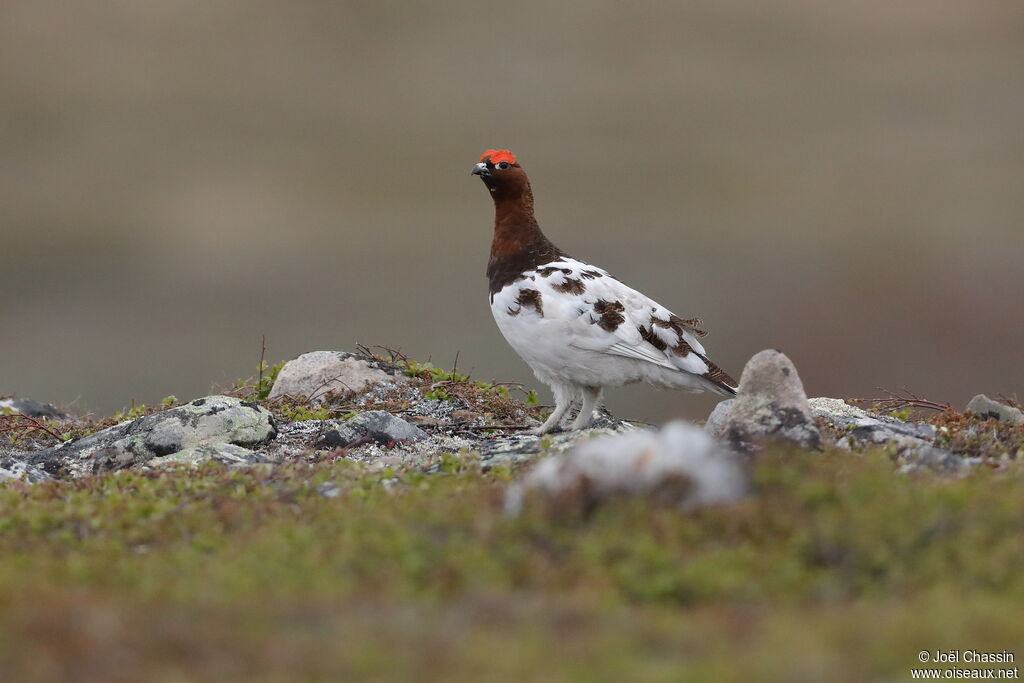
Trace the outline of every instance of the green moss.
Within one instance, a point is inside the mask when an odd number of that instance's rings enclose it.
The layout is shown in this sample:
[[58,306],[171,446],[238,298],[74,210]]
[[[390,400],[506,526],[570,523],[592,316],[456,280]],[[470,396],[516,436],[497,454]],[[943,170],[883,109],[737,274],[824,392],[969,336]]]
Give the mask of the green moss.
[[[18,679],[29,678],[38,657],[73,671],[87,641],[96,652],[127,647],[135,656],[117,660],[127,679],[258,678],[284,680],[348,677],[376,672],[386,677],[677,680],[683,671],[696,678],[782,678],[810,656],[814,673],[796,678],[846,680],[904,675],[919,650],[951,642],[989,648],[1014,647],[1024,636],[1015,607],[1024,596],[1024,503],[1020,468],[999,476],[985,472],[957,481],[897,476],[883,453],[813,455],[780,452],[761,459],[752,470],[756,495],[740,504],[686,514],[639,500],[610,503],[585,520],[551,518],[537,511],[512,520],[502,513],[503,492],[514,471],[504,466],[484,473],[466,454],[441,456],[441,474],[365,468],[345,462],[242,472],[211,465],[192,471],[118,474],[0,491],[0,665]],[[331,499],[316,491],[328,482],[340,492]],[[97,618],[109,629],[96,636]]]
[[[551,518],[537,510],[512,520],[502,512],[503,492],[514,471],[504,466],[484,473],[465,453],[441,456],[441,475],[390,469],[375,471],[345,462],[237,472],[210,464],[195,471],[129,473],[0,491],[0,664],[18,680],[29,678],[39,658],[74,671],[84,655],[129,648],[131,660],[114,658],[128,679],[258,678],[282,680],[352,677],[359,673],[438,680],[485,678],[568,680],[716,678],[784,678],[811,657],[813,672],[795,678],[843,680],[903,676],[919,650],[952,642],[987,648],[1016,647],[1024,636],[1015,605],[1024,597],[1024,504],[1020,468],[999,476],[985,472],[957,481],[896,476],[884,453],[813,455],[779,452],[761,459],[752,470],[756,495],[736,505],[687,513],[637,500],[606,504],[586,520]],[[340,493],[329,499],[316,491],[327,482]]]
[[[0,669],[12,680],[70,677],[101,680],[618,680],[901,680],[922,648],[959,646],[1012,651],[1024,638],[1018,607],[1024,596],[1024,510],[1021,429],[952,412],[932,418],[941,445],[964,455],[981,454],[1001,466],[957,480],[896,475],[886,448],[853,455],[835,449],[819,454],[771,450],[752,465],[753,497],[735,505],[684,513],[643,500],[622,500],[600,507],[584,520],[531,508],[514,520],[503,513],[504,492],[521,469],[503,464],[484,472],[473,453],[445,453],[434,463],[437,474],[387,467],[377,470],[340,460],[237,472],[217,465],[150,473],[125,473],[31,486],[0,484]],[[478,414],[507,425],[541,416],[536,393],[515,385],[482,382],[426,364],[404,361],[413,387],[428,397],[464,401]],[[281,363],[237,385],[234,395],[259,401],[284,421],[351,417],[362,410],[407,408],[407,389],[375,393],[375,404],[356,404],[352,394],[330,394],[316,407],[302,397],[267,400]],[[153,411],[135,405],[111,419],[62,428],[64,439]]]
[[281,415],[287,420],[292,422],[314,420],[324,420],[332,417],[332,412],[327,406],[313,406],[305,404],[300,404],[287,407],[283,409]]
[[415,377],[434,382],[464,382],[468,380],[469,376],[458,373],[455,369],[448,371],[438,368],[429,362],[421,363],[414,360],[406,360],[402,362],[405,374],[411,377]]
[[442,387],[432,389],[424,392],[424,397],[432,400],[449,401],[453,397]]
[[[497,423],[520,426],[525,425],[527,417],[537,418],[541,416],[536,390],[528,390],[516,383],[495,383],[471,380],[469,376],[454,370],[444,370],[428,362],[420,362],[405,358],[382,357],[374,355],[376,361],[398,364],[412,381],[411,385],[427,399],[443,401],[464,401],[469,410]],[[409,409],[410,404],[406,391],[399,389],[374,392],[374,400],[356,402],[357,398],[365,399],[365,392],[337,391],[318,396],[317,406],[311,405],[307,396],[290,396],[269,400],[269,394],[284,362],[270,366],[264,361],[258,368],[261,374],[255,377],[238,380],[233,387],[222,392],[236,397],[258,402],[272,412],[278,420],[288,422],[318,419],[343,419],[368,410],[381,410],[399,412]],[[513,390],[519,395],[522,400],[513,396]]]
[[133,403],[130,407],[116,413],[113,417],[114,423],[117,423],[132,420],[154,413],[156,410],[150,408],[143,404],[136,405]]
[[[436,367],[430,363],[422,363],[404,358],[398,362],[404,366],[405,374],[415,379],[425,398],[446,401],[460,399],[466,402],[472,410],[486,417],[498,420],[504,424],[523,425],[525,416],[538,417],[538,397],[535,390],[527,390],[517,383],[496,383],[471,380],[469,376],[461,374],[455,370],[447,371]],[[522,393],[523,401],[513,398],[511,389],[515,389]]]

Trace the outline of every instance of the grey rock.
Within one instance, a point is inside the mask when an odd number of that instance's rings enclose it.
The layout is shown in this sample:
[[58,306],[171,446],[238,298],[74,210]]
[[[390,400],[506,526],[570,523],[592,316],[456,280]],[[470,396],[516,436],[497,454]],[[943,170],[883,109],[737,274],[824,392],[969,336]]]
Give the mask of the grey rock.
[[345,447],[356,442],[371,442],[383,444],[418,441],[429,437],[423,430],[385,411],[377,411],[363,412],[347,420],[337,422],[335,426],[322,432],[313,446],[320,450]]
[[724,432],[728,418],[731,413],[733,403],[735,399],[729,399],[721,401],[717,404],[707,419],[704,427],[705,431],[714,436],[719,436]]
[[967,405],[966,410],[977,415],[983,419],[993,419],[1013,425],[1019,425],[1024,424],[1024,412],[1016,408],[991,399],[982,393],[973,397]]
[[6,481],[19,481],[33,484],[52,479],[50,475],[39,467],[24,460],[9,458],[0,459],[0,484]]
[[566,455],[542,459],[518,484],[511,486],[506,497],[506,510],[514,515],[535,498],[555,513],[574,512],[586,514],[595,506],[615,498],[640,496],[687,509],[705,505],[729,503],[745,495],[749,487],[748,478],[742,466],[728,450],[698,426],[676,420],[657,432],[646,430],[581,442]]
[[646,428],[613,418],[605,414],[599,414],[590,427],[582,430],[558,432],[539,436],[528,434],[496,437],[478,442],[475,449],[479,453],[481,463],[484,469],[534,460],[542,456],[557,456],[568,452],[577,444],[600,438],[632,433]]
[[944,449],[928,446],[920,448],[905,452],[898,456],[899,472],[909,474],[926,471],[944,475],[961,475],[966,474],[983,462],[981,458],[965,458]]
[[822,419],[833,428],[844,433],[852,440],[860,445],[895,443],[899,446],[921,446],[928,445],[934,440],[936,433],[935,426],[925,423],[905,422],[896,418],[871,414],[859,408],[851,406],[841,399],[819,397],[808,400],[814,417]]
[[933,445],[937,432],[931,424],[906,422],[890,416],[874,415],[835,398],[813,398],[808,401],[814,415],[824,421],[835,430],[844,434],[836,444],[843,447],[882,445],[894,449],[895,459],[901,473],[911,473],[925,470],[946,474],[963,474],[978,464],[971,459],[965,458]]
[[[824,397],[808,398],[808,403],[813,417],[823,421],[835,430],[845,434],[843,445],[889,444],[894,442],[898,445],[928,445],[934,440],[936,433],[935,427],[929,424],[905,422],[894,417],[871,414],[840,399]],[[734,398],[719,403],[708,418],[705,428],[711,435],[720,436],[724,431]]]
[[296,454],[310,451],[323,437],[327,432],[338,429],[345,421],[336,419],[326,419],[322,420],[305,420],[280,424],[278,435],[270,447],[274,449],[286,448],[289,453]]
[[293,396],[303,395],[315,402],[322,402],[327,393],[333,391],[362,391],[367,385],[377,382],[399,383],[409,381],[399,365],[379,361],[366,356],[344,352],[330,351],[317,351],[304,354],[286,363],[281,369],[269,395],[270,400],[288,395]]
[[[378,440],[368,439],[349,442],[344,452],[335,455],[349,461],[363,463],[372,468],[392,467],[398,469],[416,468],[429,470],[443,453],[457,453],[468,452],[474,448],[478,441],[451,435],[440,429],[427,438],[393,442],[386,438]],[[282,425],[277,440],[260,450],[279,461],[292,460],[313,455],[325,434],[343,427],[345,420],[311,420]]]
[[8,411],[32,417],[41,418],[66,419],[68,415],[51,404],[40,402],[32,399],[22,398],[6,398],[0,400],[0,415]]
[[318,486],[314,491],[325,498],[336,498],[341,495],[341,491],[337,486],[330,482],[328,482]]
[[[465,405],[463,400],[441,401],[424,399],[422,393],[411,387],[404,387],[409,390],[409,420],[416,416],[428,416],[433,423],[428,434],[405,420],[378,411],[365,413],[347,420],[312,420],[282,424],[277,438],[264,449],[278,460],[301,458],[317,450],[336,448],[344,444],[346,460],[362,462],[372,467],[419,468],[430,473],[441,470],[439,460],[443,454],[465,455],[477,461],[483,469],[532,460],[542,455],[565,452],[578,441],[637,429],[633,424],[622,422],[604,414],[598,416],[590,429],[546,435],[540,437],[519,432],[491,431],[467,428],[465,424],[454,424],[450,414]],[[402,431],[397,432],[389,425],[398,425]],[[364,395],[370,396],[384,384]]]
[[169,466],[182,465],[196,467],[212,461],[232,467],[249,467],[260,464],[271,464],[272,460],[252,450],[228,443],[215,443],[213,444],[203,444],[184,449],[172,454],[151,459],[144,464],[143,469],[156,469]]
[[783,353],[772,349],[758,352],[745,366],[741,378],[737,396],[732,402],[722,435],[737,451],[748,453],[756,452],[756,442],[767,439],[786,441],[807,448],[818,449],[821,445],[821,437],[813,418],[804,390],[795,366]]
[[74,477],[133,466],[195,446],[207,444],[228,443],[244,447],[252,447],[265,443],[276,436],[277,430],[272,414],[257,404],[226,396],[208,396],[177,407],[116,425],[86,437],[35,453],[30,460],[52,474],[66,473]]

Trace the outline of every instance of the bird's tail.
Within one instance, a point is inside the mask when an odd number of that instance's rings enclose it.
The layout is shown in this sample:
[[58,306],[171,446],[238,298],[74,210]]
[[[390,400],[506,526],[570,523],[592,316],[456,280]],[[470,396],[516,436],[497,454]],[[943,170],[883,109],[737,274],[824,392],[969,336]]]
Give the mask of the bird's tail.
[[704,355],[698,354],[708,367],[708,369],[701,377],[707,381],[710,390],[724,396],[735,396],[738,388],[738,383],[734,380],[723,370]]

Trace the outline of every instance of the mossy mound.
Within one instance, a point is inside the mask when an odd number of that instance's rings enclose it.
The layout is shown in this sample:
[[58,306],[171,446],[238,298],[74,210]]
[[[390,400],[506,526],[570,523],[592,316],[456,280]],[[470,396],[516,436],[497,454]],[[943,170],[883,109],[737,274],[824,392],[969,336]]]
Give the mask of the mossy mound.
[[954,644],[1013,650],[1024,638],[1016,607],[1024,596],[1024,502],[1020,468],[999,474],[983,470],[960,480],[897,476],[883,452],[815,454],[771,451],[753,465],[754,495],[740,503],[685,513],[639,500],[611,502],[586,518],[556,519],[528,510],[514,519],[502,513],[503,494],[517,469],[482,470],[471,461],[456,460],[442,473],[371,471],[367,466],[331,463],[239,471],[218,465],[145,473],[123,472],[76,480],[0,488],[0,666],[15,680],[61,677],[82,680],[316,680],[367,676],[427,680],[642,680],[718,679],[862,680],[906,675],[920,650]]
[[[532,393],[517,399],[506,385],[475,382],[457,373],[405,362],[409,383],[329,396],[315,405],[295,396],[267,399],[274,373],[237,385],[234,395],[271,411],[281,431],[310,442],[318,426],[377,409],[401,416],[431,435],[413,444],[374,444],[320,451],[308,447],[247,468],[217,462],[105,473],[74,479],[0,484],[0,668],[10,680],[444,680],[903,680],[925,650],[959,648],[1012,652],[1024,639],[1018,608],[1024,598],[1024,503],[1020,428],[949,409],[912,430],[973,465],[950,478],[919,468],[902,475],[900,449],[855,436],[866,425],[829,423],[821,451],[768,444],[749,462],[750,494],[738,502],[688,510],[642,498],[611,499],[582,515],[552,515],[549,508],[527,506],[514,518],[505,511],[506,492],[535,460],[572,441],[570,434],[529,441],[512,435],[543,414]],[[156,411],[139,406],[117,419],[38,422],[7,420],[6,447],[25,453]],[[442,439],[471,445],[419,460],[393,456]]]

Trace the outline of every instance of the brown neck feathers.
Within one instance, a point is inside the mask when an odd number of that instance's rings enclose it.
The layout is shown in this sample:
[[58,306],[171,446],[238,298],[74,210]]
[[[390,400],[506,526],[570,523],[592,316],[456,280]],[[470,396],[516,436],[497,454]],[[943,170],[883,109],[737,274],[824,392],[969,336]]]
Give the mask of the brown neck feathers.
[[518,278],[524,272],[565,255],[543,235],[534,215],[534,205],[532,191],[524,176],[519,187],[497,187],[491,192],[495,205],[495,222],[494,233],[487,271],[491,296]]

